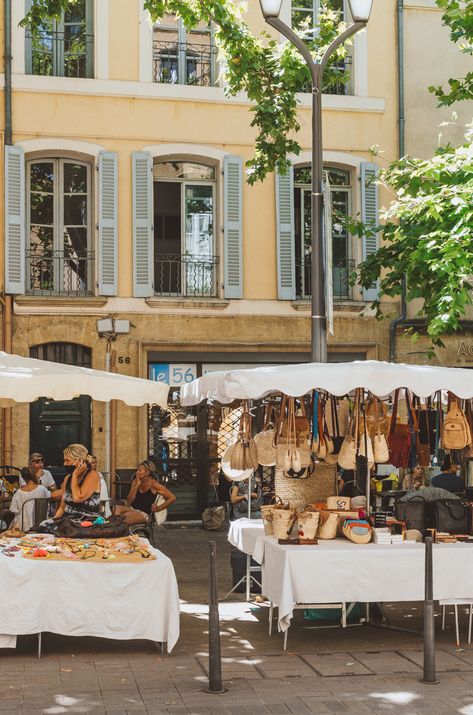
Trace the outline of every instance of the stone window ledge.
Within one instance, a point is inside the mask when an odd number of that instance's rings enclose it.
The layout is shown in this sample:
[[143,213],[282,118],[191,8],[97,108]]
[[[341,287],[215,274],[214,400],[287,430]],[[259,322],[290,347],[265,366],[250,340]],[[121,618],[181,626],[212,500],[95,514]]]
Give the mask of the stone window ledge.
[[[366,309],[367,303],[360,301],[336,301],[333,305],[334,313],[358,313]],[[311,308],[311,302],[308,300],[300,300],[298,301],[292,301],[291,305],[294,310],[304,312],[309,312]]]
[[146,298],[146,304],[152,308],[169,308],[192,309],[206,309],[223,310],[227,308],[230,304],[228,300],[210,299],[182,298],[164,298],[156,296],[154,297]]
[[85,296],[81,297],[57,296],[45,296],[23,295],[17,295],[14,299],[16,304],[23,306],[50,307],[91,307],[96,308],[105,306],[109,300],[106,297],[100,296]]

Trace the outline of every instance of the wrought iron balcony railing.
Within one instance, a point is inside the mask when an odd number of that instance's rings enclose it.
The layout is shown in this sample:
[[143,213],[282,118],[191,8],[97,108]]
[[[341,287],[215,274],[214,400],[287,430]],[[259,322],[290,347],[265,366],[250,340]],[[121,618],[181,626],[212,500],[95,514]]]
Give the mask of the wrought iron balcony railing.
[[216,82],[216,63],[217,49],[214,44],[170,42],[154,40],[153,45],[153,80],[158,83],[175,84],[182,84],[198,86],[213,86]]
[[35,30],[26,33],[26,38],[29,45],[31,54],[29,71],[34,75],[59,76],[82,78],[93,78],[94,35],[83,32],[72,34],[57,31]]
[[[350,283],[350,278],[355,269],[355,261],[351,259],[341,261],[334,261],[332,269],[333,295],[335,301],[351,300],[352,294]],[[305,259],[298,259],[295,264],[296,274],[296,297],[298,300],[309,299],[311,296],[311,268],[310,255]]]
[[53,251],[40,254],[34,251],[28,251],[26,255],[27,277],[27,293],[31,295],[56,296],[72,296],[76,297],[90,295],[92,291],[93,280],[94,252],[88,252],[82,256],[69,255],[63,251]]
[[179,296],[196,297],[217,297],[217,272],[219,261],[218,256],[204,256],[160,254],[155,256],[154,267],[154,295],[173,297]]

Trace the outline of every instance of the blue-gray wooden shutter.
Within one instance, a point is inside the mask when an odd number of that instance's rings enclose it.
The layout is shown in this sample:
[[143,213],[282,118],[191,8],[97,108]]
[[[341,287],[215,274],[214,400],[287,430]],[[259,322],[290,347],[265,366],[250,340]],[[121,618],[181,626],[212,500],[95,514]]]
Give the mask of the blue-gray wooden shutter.
[[99,294],[106,296],[117,296],[118,248],[118,213],[117,209],[118,199],[118,163],[117,154],[113,152],[101,152],[99,156],[98,169],[98,204],[99,208],[98,225],[98,260]]
[[230,299],[239,299],[243,297],[243,271],[242,240],[242,159],[237,156],[227,155],[224,159],[224,297]]
[[277,240],[277,265],[278,287],[278,300],[295,300],[296,295],[295,274],[295,245],[294,222],[294,191],[293,166],[291,165],[284,176],[276,172],[276,218]]
[[138,297],[148,297],[153,295],[153,259],[154,255],[153,244],[153,228],[152,224],[153,212],[153,192],[152,159],[151,154],[144,152],[134,152],[132,156],[133,211],[133,296]]
[[[375,163],[363,162],[360,167],[361,183],[361,216],[362,220],[365,224],[374,226],[378,224],[378,188],[375,182],[377,174],[377,167]],[[376,252],[378,248],[378,235],[363,237],[362,255],[364,260],[370,255]],[[363,290],[363,300],[368,301],[376,300],[378,296],[378,287],[377,283],[369,288]]]
[[9,294],[25,294],[25,274],[26,252],[25,229],[25,170],[24,151],[19,147],[7,145],[5,149],[5,291]]

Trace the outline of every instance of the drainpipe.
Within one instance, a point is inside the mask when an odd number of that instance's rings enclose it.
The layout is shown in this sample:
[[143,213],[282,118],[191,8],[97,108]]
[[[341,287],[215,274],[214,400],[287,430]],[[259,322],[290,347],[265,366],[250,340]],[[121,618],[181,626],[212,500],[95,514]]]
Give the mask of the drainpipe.
[[[4,108],[5,114],[4,145],[12,145],[12,75],[11,12],[11,0],[5,0],[4,5],[4,77],[5,81],[4,92]],[[2,301],[3,323],[3,348],[5,352],[12,353],[12,319],[13,305],[12,296],[6,294]],[[3,438],[2,442],[3,450],[2,462],[10,466],[12,459],[12,408],[4,408],[3,413]]]
[[7,146],[12,144],[12,50],[11,37],[12,39],[11,26],[12,22],[11,17],[11,0],[5,0],[4,7],[4,82],[5,80],[4,93],[5,127],[4,132],[4,142]]
[[[398,141],[399,159],[405,155],[405,115],[404,92],[404,0],[397,0],[397,61],[398,83]],[[407,301],[406,297],[407,289],[407,283],[405,275],[402,282],[401,307],[401,314],[390,322],[389,358],[390,362],[396,362],[396,355],[397,327],[405,322],[407,315]]]

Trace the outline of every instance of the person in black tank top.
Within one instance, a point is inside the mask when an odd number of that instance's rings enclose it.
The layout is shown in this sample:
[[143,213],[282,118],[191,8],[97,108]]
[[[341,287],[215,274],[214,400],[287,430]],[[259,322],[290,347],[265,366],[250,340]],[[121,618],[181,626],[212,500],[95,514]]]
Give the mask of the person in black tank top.
[[[174,494],[154,478],[155,466],[151,461],[145,460],[138,465],[127,500],[128,505],[117,505],[115,508],[115,514],[124,516],[126,523],[130,525],[147,522],[151,514],[168,508],[168,507],[177,500]],[[162,496],[164,501],[158,505],[155,504],[158,495]]]

